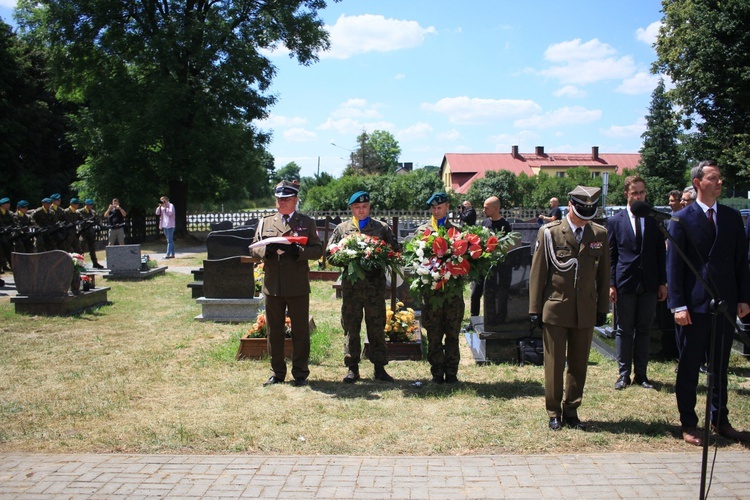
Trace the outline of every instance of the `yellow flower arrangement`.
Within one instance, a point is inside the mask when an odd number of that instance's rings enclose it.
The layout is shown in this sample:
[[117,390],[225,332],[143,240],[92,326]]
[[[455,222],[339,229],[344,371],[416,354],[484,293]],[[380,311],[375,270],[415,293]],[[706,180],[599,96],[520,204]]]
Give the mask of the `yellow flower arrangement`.
[[388,340],[392,342],[409,342],[416,341],[416,332],[418,328],[418,324],[415,320],[414,310],[410,308],[403,309],[404,303],[397,301],[395,313],[389,306],[386,310],[386,318],[385,333]]
[[[267,338],[267,323],[265,311],[260,311],[255,322],[251,326],[246,335],[247,338]],[[291,319],[286,315],[285,322],[285,337],[291,337]]]

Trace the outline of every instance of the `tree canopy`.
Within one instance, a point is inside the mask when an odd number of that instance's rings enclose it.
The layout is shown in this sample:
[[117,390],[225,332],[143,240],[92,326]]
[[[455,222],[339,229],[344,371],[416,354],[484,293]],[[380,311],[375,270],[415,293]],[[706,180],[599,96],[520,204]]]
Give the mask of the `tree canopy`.
[[711,158],[716,159],[730,183],[736,175],[750,176],[750,3],[745,0],[662,0],[663,19],[655,47],[658,58],[652,70],[669,75],[676,87],[668,93],[674,102],[681,107],[686,130],[693,132],[688,144],[690,158],[697,160]]
[[317,12],[327,6],[324,0],[229,1],[181,0],[143,0],[138,2],[115,0],[21,0],[16,10],[22,35],[32,43],[49,51],[54,86],[59,96],[80,106],[74,117],[77,128],[73,135],[75,146],[86,158],[78,173],[80,192],[105,198],[118,197],[131,207],[152,207],[159,194],[168,194],[178,209],[178,230],[185,227],[187,201],[243,199],[268,189],[268,158],[263,148],[269,138],[252,126],[252,121],[265,117],[276,98],[268,92],[276,69],[262,50],[285,46],[302,65],[316,62],[318,52],[329,46],[327,33]]
[[350,162],[343,175],[367,175],[392,173],[396,170],[401,152],[400,144],[389,131],[376,130],[370,135],[364,129],[357,139],[357,148],[350,153]]
[[680,141],[681,133],[676,113],[672,110],[672,104],[666,94],[664,80],[660,78],[658,86],[653,92],[649,113],[646,117],[647,126],[646,131],[641,135],[644,141],[640,152],[641,160],[637,170],[639,174],[646,182],[648,194],[646,199],[653,205],[665,205],[668,199],[668,193],[674,189],[682,189],[686,184],[687,163],[681,150]]

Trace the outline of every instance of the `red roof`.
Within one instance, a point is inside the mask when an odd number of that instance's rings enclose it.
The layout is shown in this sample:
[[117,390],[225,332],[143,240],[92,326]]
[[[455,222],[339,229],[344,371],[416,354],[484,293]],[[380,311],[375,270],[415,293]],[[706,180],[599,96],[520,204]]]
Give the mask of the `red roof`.
[[449,188],[458,193],[465,193],[473,181],[483,177],[487,171],[509,170],[516,175],[523,173],[532,176],[541,169],[562,168],[570,168],[583,166],[595,169],[614,169],[616,173],[624,169],[634,169],[639,164],[641,155],[637,153],[616,153],[612,154],[600,153],[595,160],[594,154],[576,153],[540,153],[519,153],[515,156],[511,153],[446,153],[440,168],[440,173],[442,177],[446,165],[450,165],[451,181]]

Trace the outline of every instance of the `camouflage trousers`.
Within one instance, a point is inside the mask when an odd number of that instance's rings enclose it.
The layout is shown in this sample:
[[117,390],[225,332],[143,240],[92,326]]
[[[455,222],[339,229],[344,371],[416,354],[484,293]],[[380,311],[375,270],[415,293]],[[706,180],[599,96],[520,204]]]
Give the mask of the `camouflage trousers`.
[[457,375],[460,360],[459,343],[459,336],[463,319],[465,304],[462,296],[446,299],[442,307],[433,307],[426,299],[422,311],[421,322],[427,333],[428,347],[428,360],[431,365],[431,372],[433,376],[448,375]]
[[347,367],[359,364],[361,360],[361,353],[362,349],[360,332],[362,320],[364,316],[369,347],[368,356],[372,363],[376,365],[387,365],[387,352],[384,329],[386,320],[385,295],[385,279],[375,278],[377,279],[351,284],[344,279],[342,289],[341,323],[345,337],[345,350],[344,363]]

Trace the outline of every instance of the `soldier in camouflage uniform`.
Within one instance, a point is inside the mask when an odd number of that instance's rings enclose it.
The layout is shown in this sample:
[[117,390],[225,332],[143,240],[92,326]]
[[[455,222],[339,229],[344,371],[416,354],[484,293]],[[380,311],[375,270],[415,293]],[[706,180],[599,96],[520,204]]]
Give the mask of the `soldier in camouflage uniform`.
[[29,203],[25,200],[20,200],[17,204],[17,210],[13,219],[14,227],[17,232],[14,243],[15,251],[21,253],[32,253],[35,251],[34,246],[33,237],[27,235],[36,227],[28,212]]
[[83,221],[81,235],[88,249],[92,264],[95,269],[104,269],[104,266],[98,263],[96,252],[96,240],[99,221],[96,211],[94,209],[94,200],[89,198],[85,200],[85,204],[84,208],[79,209],[78,212],[81,216]]
[[56,217],[51,206],[52,200],[48,197],[41,200],[43,206],[36,209],[33,213],[31,217],[34,222],[43,232],[36,236],[36,241],[37,251],[40,252],[55,250],[57,247],[55,243],[54,238],[49,232],[55,229],[56,225]]
[[13,250],[11,241],[12,233],[14,227],[13,222],[14,213],[10,211],[10,199],[6,197],[0,200],[0,270],[5,271],[10,271],[11,255]]
[[[345,350],[344,363],[349,370],[342,382],[353,383],[360,379],[359,368],[362,348],[360,334],[363,312],[369,345],[369,358],[374,365],[374,379],[393,383],[394,379],[385,371],[385,366],[388,362],[385,335],[386,312],[385,301],[386,278],[383,269],[367,272],[365,279],[351,283],[344,268],[342,278],[342,297],[341,322],[345,337]],[[379,238],[396,249],[397,243],[388,225],[370,217],[370,200],[369,193],[361,191],[351,196],[348,203],[353,215],[352,220],[343,222],[336,227],[330,242],[334,244],[355,232]]]
[[80,241],[77,233],[78,225],[83,219],[82,215],[77,212],[80,205],[78,198],[72,198],[70,201],[69,207],[62,211],[62,219],[68,227],[62,230],[65,238],[63,242],[63,249],[68,252],[81,254],[82,253]]
[[[440,308],[432,307],[429,295],[425,295],[421,318],[422,324],[426,330],[428,342],[428,360],[431,366],[432,381],[438,384],[447,383],[453,384],[458,382],[457,373],[460,360],[459,343],[459,337],[465,306],[462,294],[456,297],[448,298]],[[427,202],[432,215],[431,220],[416,230],[415,237],[419,237],[428,229],[436,230],[440,227],[460,229],[450,222],[447,217],[450,207],[448,198],[445,193],[434,193]],[[434,291],[430,293],[440,294],[444,292]]]

